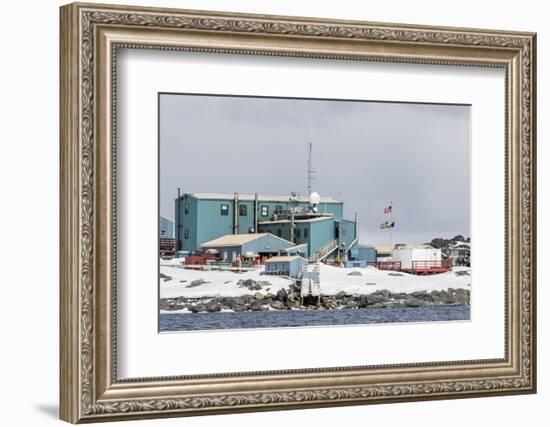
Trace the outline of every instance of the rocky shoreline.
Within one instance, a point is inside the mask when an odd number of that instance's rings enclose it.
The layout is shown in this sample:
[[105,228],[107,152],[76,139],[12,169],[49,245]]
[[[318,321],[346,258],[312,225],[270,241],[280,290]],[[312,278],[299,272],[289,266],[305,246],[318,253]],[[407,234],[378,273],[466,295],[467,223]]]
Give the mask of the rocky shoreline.
[[[164,298],[160,300],[160,310],[167,311],[176,311],[187,310],[192,313],[230,311],[235,312],[298,309],[313,309],[317,308],[315,299],[306,299],[301,307],[299,286],[292,285],[286,290],[282,290],[274,294],[269,292],[269,282],[256,282],[248,279],[238,285],[257,292],[234,297],[227,296],[196,298],[179,297],[175,298]],[[470,303],[470,290],[449,288],[445,290],[421,291],[407,293],[403,292],[393,293],[387,290],[378,290],[369,294],[354,295],[343,292],[333,295],[321,295],[319,308],[330,309],[348,309],[414,307],[449,305],[462,305]],[[188,287],[201,285],[192,283]]]

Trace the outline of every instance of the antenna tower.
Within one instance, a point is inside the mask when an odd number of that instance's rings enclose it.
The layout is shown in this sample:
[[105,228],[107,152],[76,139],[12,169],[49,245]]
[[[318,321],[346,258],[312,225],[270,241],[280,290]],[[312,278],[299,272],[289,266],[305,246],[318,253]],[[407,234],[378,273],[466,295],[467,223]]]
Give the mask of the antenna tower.
[[312,182],[314,178],[313,176],[316,171],[317,170],[313,169],[312,162],[312,145],[311,141],[308,145],[308,150],[307,171],[307,193],[308,197],[311,194],[312,190]]

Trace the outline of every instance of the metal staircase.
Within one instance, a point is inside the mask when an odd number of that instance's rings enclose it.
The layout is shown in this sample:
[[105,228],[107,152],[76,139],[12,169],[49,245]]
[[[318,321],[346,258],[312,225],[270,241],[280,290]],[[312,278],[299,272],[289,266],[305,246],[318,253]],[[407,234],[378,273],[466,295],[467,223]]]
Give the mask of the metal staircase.
[[334,239],[314,253],[308,258],[309,262],[317,262],[321,261],[338,249],[339,245],[339,239]]

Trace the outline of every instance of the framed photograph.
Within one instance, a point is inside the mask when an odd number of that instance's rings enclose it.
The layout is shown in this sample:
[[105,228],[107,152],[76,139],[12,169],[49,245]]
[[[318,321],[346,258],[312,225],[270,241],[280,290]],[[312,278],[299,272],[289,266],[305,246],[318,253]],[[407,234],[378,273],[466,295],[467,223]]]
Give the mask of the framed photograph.
[[74,423],[85,422],[529,393],[536,392],[536,311],[535,34],[529,33],[88,4],[73,4],[61,7],[61,220],[60,347],[61,419]]

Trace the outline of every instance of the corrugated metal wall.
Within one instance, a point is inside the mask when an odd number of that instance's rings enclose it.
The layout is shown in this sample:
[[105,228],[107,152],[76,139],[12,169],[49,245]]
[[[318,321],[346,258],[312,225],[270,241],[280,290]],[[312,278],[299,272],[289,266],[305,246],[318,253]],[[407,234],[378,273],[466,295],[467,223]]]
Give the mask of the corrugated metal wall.
[[375,247],[365,246],[361,247],[355,247],[355,248],[351,249],[351,257],[356,260],[364,261],[369,262],[377,262],[377,253]]
[[341,245],[345,251],[346,250],[350,249],[352,244],[356,237],[356,225],[354,221],[342,219],[339,226],[339,236]]
[[197,219],[198,217],[197,200],[185,195],[176,202],[176,225],[175,229],[176,233],[176,238],[179,243],[179,247],[181,250],[192,251],[197,248],[197,236],[198,228]]
[[293,246],[293,244],[270,235],[267,235],[260,238],[250,242],[245,243],[242,247],[243,253],[249,252],[258,253],[278,253],[282,250]]
[[160,216],[160,237],[173,238],[174,236],[174,222],[162,216]]
[[[233,201],[225,200],[213,200],[197,199],[197,236],[196,247],[198,248],[203,243],[228,234],[233,234],[233,213],[234,215]],[[222,204],[228,206],[228,215],[221,215]]]
[[259,232],[264,233],[270,233],[274,235],[282,238],[286,240],[292,240],[290,234],[290,223],[275,223],[273,224],[263,224],[259,226]]
[[335,222],[333,218],[328,218],[318,221],[314,221],[310,223],[309,243],[309,251],[310,255],[318,251],[321,247],[325,245],[329,242],[335,239],[336,232],[335,227]]
[[287,242],[274,236],[267,235],[243,244],[239,246],[230,246],[232,247],[225,246],[213,247],[209,249],[215,249],[219,252],[221,259],[224,259],[228,261],[233,261],[233,255],[237,256],[246,255],[248,252],[256,254],[279,254],[281,250],[294,246],[291,242]]
[[[234,199],[199,199],[189,194],[184,194],[176,203],[175,216],[176,220],[175,229],[175,237],[180,242],[179,249],[193,251],[199,249],[202,243],[229,234],[233,234],[234,206]],[[258,221],[270,220],[278,207],[285,210],[293,206],[308,207],[308,202],[297,202],[285,201],[277,202],[264,200],[260,198],[258,202]],[[238,204],[246,207],[246,215],[240,215],[241,212],[237,212],[238,221],[238,234],[248,234],[254,226],[254,201],[241,199]],[[341,218],[343,214],[343,202],[331,203],[322,202],[319,206],[319,212],[326,212],[334,214],[337,218]],[[292,240],[289,231],[289,227],[280,227],[275,225],[271,227],[264,226],[260,231],[269,232],[277,236],[277,230],[281,228],[282,233],[281,237],[287,240]],[[301,237],[297,239],[297,243],[310,243],[308,238]],[[227,205],[227,215],[221,215],[221,205]],[[262,206],[267,207],[267,216],[262,216]]]
[[[250,230],[254,228],[254,201],[239,201],[238,224],[238,234],[245,234],[250,233]],[[242,206],[246,206],[246,215],[242,217],[241,212]]]
[[336,217],[334,218],[339,219],[343,218],[343,202],[338,202],[336,203],[320,203],[318,207],[318,211],[321,213],[331,213]]
[[269,272],[280,272],[278,273],[284,272],[288,275],[293,278],[299,278],[301,274],[302,266],[308,261],[304,259],[298,258],[290,261],[278,262],[270,263],[266,264],[266,271]]

